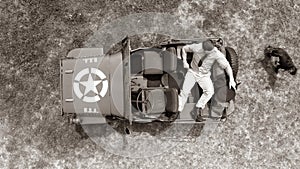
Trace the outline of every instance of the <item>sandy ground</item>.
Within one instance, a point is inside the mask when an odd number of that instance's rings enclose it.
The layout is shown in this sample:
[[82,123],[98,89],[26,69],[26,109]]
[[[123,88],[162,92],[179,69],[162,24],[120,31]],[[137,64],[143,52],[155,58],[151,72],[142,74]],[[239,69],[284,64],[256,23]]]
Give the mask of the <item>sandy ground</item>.
[[[296,65],[300,65],[299,53],[300,17],[300,3],[296,0],[277,0],[269,1],[255,0],[198,1],[194,0],[176,1],[167,0],[163,1],[152,0],[148,1],[134,0],[118,1],[90,0],[82,2],[77,2],[73,0],[61,1],[22,1],[18,0],[10,1],[2,0],[0,4],[1,11],[0,16],[0,43],[1,47],[0,60],[0,168],[298,168],[300,164],[300,117],[298,112],[300,108],[299,74],[293,77],[286,72],[280,72],[270,87],[270,78],[259,60],[263,58],[263,50],[266,45],[273,45],[285,48],[293,59]],[[65,57],[70,50],[84,46],[85,42],[101,27],[120,17],[132,14],[146,12],[158,12],[169,13],[179,17],[184,28],[196,27],[205,35],[210,37],[219,36],[225,39],[228,46],[235,48],[240,58],[240,69],[237,80],[242,82],[238,90],[235,112],[226,123],[220,125],[204,139],[198,139],[194,142],[181,142],[163,154],[152,157],[136,159],[114,155],[97,146],[91,139],[83,138],[73,125],[68,124],[66,118],[60,116],[59,69],[59,60]]]

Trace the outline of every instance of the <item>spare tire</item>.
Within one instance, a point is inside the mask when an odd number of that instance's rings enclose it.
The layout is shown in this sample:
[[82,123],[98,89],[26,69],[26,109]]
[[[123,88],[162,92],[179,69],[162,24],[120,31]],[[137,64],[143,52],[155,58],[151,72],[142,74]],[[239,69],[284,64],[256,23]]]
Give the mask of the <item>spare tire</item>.
[[220,88],[216,91],[214,96],[217,101],[220,102],[228,102],[233,99],[235,98],[236,94],[235,90],[231,89],[228,88],[228,86],[224,86]]
[[238,73],[239,63],[239,59],[234,49],[230,47],[225,47],[226,53],[226,58],[230,64],[232,69],[234,78],[236,79],[237,73]]

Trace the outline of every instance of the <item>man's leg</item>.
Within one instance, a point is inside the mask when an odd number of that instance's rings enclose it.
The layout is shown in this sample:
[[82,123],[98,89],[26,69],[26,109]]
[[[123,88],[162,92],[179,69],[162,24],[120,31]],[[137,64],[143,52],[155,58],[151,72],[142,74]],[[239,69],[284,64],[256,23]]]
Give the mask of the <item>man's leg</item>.
[[211,106],[210,109],[210,116],[216,118],[221,118],[223,114],[225,109],[229,104],[225,103],[221,103],[215,100],[212,100]]
[[196,105],[197,111],[196,122],[206,121],[202,118],[202,111],[204,108],[206,104],[211,98],[214,93],[214,89],[212,81],[210,78],[210,76],[205,76],[203,77],[197,77],[197,81],[200,87],[202,88],[203,92],[202,96],[201,96]]
[[178,111],[182,111],[187,100],[188,96],[188,95],[190,92],[193,86],[195,85],[196,81],[194,76],[192,72],[190,71],[192,70],[188,70],[185,76],[185,77],[182,89],[179,96],[179,106]]
[[203,109],[208,101],[210,100],[214,93],[214,88],[211,78],[210,80],[210,76],[203,76],[205,77],[201,77],[197,78],[197,81],[200,87],[202,88],[203,92],[202,96],[201,96],[196,105],[197,108],[201,108]]

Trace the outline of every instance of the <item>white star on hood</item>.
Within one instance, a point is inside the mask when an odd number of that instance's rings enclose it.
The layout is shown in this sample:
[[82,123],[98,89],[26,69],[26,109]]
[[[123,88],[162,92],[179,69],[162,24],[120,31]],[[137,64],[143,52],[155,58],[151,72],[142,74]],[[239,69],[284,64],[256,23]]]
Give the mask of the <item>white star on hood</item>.
[[90,73],[87,81],[80,82],[80,85],[81,83],[84,87],[85,85],[85,90],[84,95],[88,94],[91,90],[93,92],[97,94],[98,94],[97,85],[101,83],[103,81],[101,80],[93,80],[91,73]]

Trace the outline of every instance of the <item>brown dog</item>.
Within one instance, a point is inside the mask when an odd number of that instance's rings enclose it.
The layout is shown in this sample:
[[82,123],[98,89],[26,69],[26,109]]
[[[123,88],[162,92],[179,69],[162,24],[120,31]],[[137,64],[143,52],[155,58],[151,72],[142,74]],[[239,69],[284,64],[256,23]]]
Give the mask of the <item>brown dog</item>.
[[288,70],[291,75],[295,75],[297,71],[297,69],[294,64],[291,58],[285,50],[281,48],[275,48],[271,46],[269,46],[265,48],[264,52],[265,56],[270,58],[271,60],[273,56],[274,57],[278,57],[279,59],[279,61],[275,61],[275,72],[278,73],[278,70],[281,69]]

